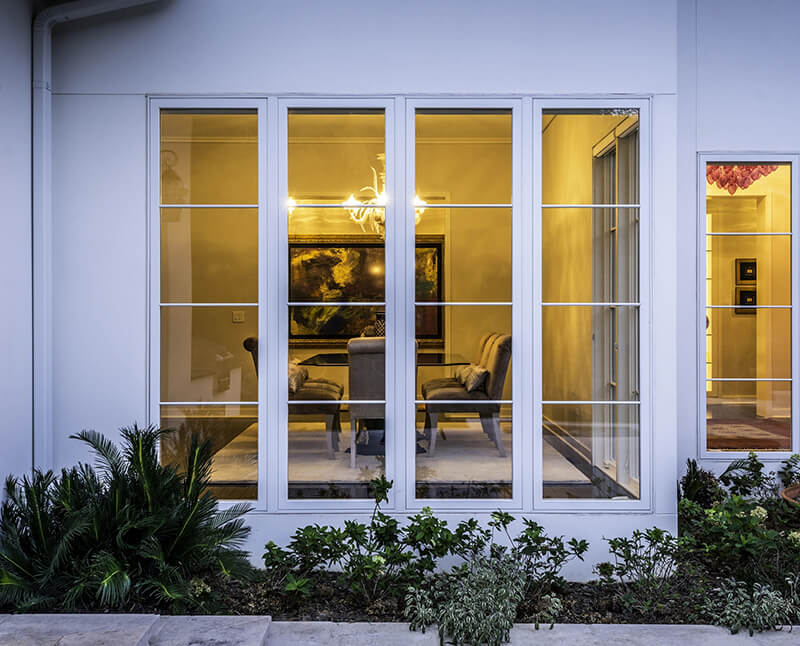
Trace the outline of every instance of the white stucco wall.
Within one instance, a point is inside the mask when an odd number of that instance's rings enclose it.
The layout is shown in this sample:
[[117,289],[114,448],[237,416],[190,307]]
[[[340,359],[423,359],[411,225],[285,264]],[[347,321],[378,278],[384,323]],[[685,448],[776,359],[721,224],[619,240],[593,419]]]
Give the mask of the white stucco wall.
[[[53,38],[53,348],[53,439],[55,467],[88,457],[83,447],[67,437],[84,427],[113,435],[115,428],[146,417],[147,302],[146,111],[148,94],[194,95],[290,93],[337,94],[445,93],[482,94],[532,93],[537,95],[620,94],[652,95],[652,226],[653,288],[652,337],[659,342],[653,351],[654,439],[652,513],[620,514],[550,513],[541,519],[552,532],[589,537],[593,541],[589,564],[605,557],[602,535],[621,535],[636,527],[658,525],[675,530],[677,372],[676,367],[676,149],[677,15],[675,2],[522,0],[493,3],[415,1],[392,4],[350,0],[336,3],[199,0],[176,0],[58,27]],[[309,516],[285,514],[268,519],[255,513],[252,549],[259,554],[269,528],[270,538],[280,541]],[[339,522],[341,516],[316,514],[315,522]],[[572,576],[590,575],[588,564],[574,570]]]
[[32,462],[32,375],[31,206],[31,42],[32,2],[18,0],[4,5],[0,19],[0,140],[0,190],[2,194],[0,248],[0,293],[3,299],[0,320],[0,411],[2,441],[0,456],[0,479],[11,473],[22,474],[30,470]]
[[[798,124],[800,50],[797,46],[797,33],[800,26],[800,3],[793,0],[772,0],[768,3],[755,3],[744,0],[680,0],[678,7],[679,22],[678,43],[678,217],[681,240],[678,267],[678,385],[679,473],[683,474],[686,458],[698,456],[698,424],[697,411],[700,389],[697,372],[697,296],[696,227],[698,191],[706,191],[697,175],[697,155],[704,152],[737,153],[800,153],[800,128]],[[706,466],[717,469],[724,468],[724,464],[708,462]]]

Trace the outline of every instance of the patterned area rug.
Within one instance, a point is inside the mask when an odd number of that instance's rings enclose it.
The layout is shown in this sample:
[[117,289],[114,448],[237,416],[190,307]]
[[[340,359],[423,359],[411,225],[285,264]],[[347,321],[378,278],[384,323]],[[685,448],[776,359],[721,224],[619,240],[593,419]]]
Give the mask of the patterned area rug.
[[791,450],[791,425],[789,420],[779,419],[712,419],[707,419],[707,441],[709,450]]

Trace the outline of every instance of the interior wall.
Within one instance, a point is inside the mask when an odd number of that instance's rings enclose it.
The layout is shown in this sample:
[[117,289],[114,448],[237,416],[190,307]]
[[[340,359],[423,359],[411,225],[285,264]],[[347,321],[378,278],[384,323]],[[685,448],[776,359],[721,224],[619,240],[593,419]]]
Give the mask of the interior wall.
[[0,479],[12,474],[21,475],[30,469],[32,461],[32,340],[31,205],[31,46],[32,2],[19,0],[3,6],[3,15],[0,21],[0,149],[0,186],[2,190],[2,234],[0,238],[0,292],[3,296],[3,315],[0,319],[0,362],[4,367],[0,379],[0,417],[3,429],[0,456]]
[[[592,117],[557,115],[543,131],[542,170],[543,203],[591,204],[593,200],[593,147],[625,117],[618,116]],[[582,302],[592,302],[593,250],[592,209],[565,208],[544,210],[542,229],[543,264],[542,273],[542,292],[546,300]],[[545,308],[543,315],[542,343],[543,363],[546,369],[543,379],[543,399],[589,399],[593,390],[593,309],[586,307],[562,308]],[[563,423],[583,426],[591,423],[591,406],[544,406],[544,415]]]

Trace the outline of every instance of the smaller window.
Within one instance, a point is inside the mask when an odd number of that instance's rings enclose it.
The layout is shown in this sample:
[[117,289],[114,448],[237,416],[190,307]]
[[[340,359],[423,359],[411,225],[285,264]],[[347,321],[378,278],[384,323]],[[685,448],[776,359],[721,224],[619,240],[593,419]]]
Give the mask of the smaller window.
[[702,247],[706,270],[701,285],[705,290],[705,311],[701,317],[701,335],[707,345],[703,351],[706,445],[707,451],[790,451],[792,447],[792,373],[791,356],[792,338],[791,163],[736,162],[712,163],[705,166],[706,187],[705,240]]

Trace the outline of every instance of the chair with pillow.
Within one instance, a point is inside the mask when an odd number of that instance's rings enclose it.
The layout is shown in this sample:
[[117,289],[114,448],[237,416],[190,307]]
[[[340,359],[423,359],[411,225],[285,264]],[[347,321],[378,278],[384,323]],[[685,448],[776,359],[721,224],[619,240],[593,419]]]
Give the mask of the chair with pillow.
[[[289,415],[314,415],[323,417],[326,430],[328,459],[335,459],[335,453],[339,447],[339,433],[341,432],[339,400],[342,398],[344,389],[340,384],[323,378],[310,378],[306,367],[292,360],[289,364],[288,375],[288,396],[290,401],[300,401],[331,402],[330,404],[324,403],[289,405],[288,409]],[[252,356],[256,373],[258,373],[258,338],[249,336],[243,343],[244,348],[250,352]]]
[[[438,430],[438,416],[444,413],[475,413],[479,415],[483,431],[495,445],[501,457],[506,457],[499,421],[500,406],[496,403],[481,403],[501,400],[511,355],[512,345],[510,335],[488,334],[481,338],[480,356],[479,363],[460,367],[453,378],[431,380],[422,385],[422,395],[426,401],[425,437],[428,441],[428,457],[434,457]],[[465,403],[451,404],[445,403],[437,404],[436,400]]]

